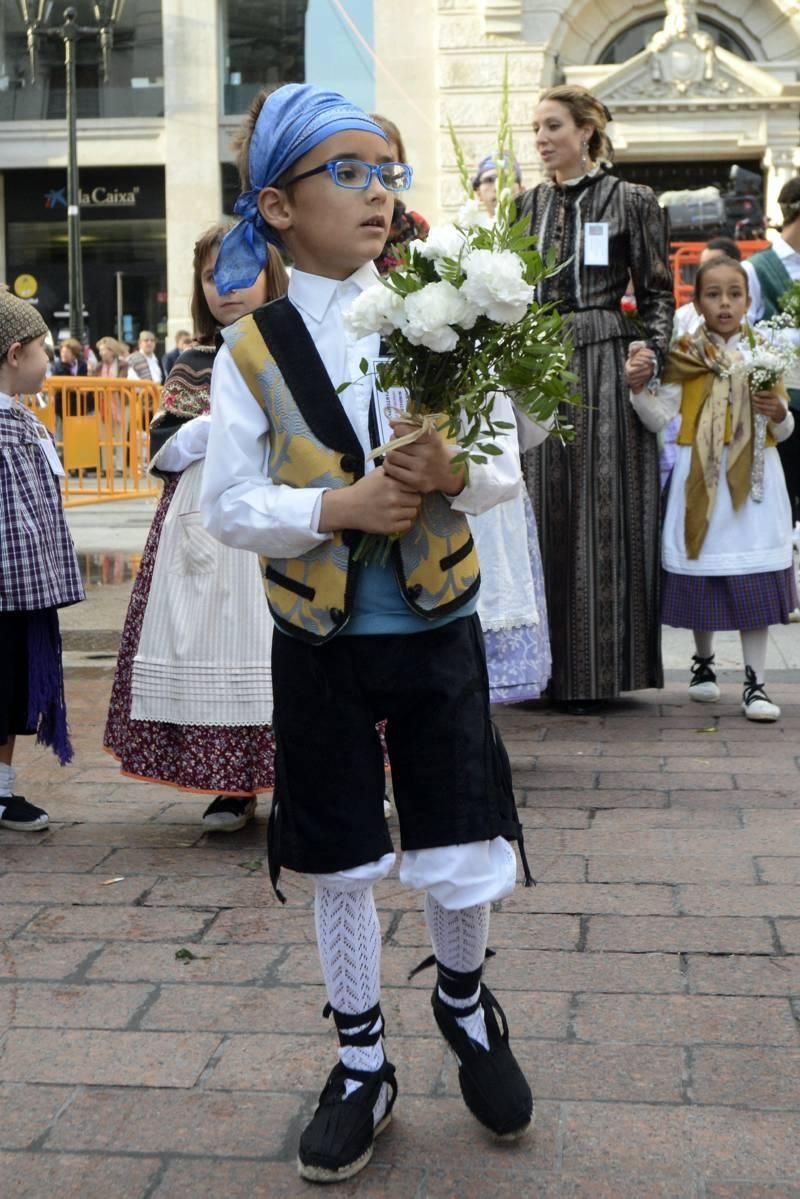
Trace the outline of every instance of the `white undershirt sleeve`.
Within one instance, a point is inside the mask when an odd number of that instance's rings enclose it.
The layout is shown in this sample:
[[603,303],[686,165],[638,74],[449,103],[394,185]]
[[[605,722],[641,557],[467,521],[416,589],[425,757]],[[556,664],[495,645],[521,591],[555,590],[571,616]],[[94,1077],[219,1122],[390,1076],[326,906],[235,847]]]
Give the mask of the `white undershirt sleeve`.
[[650,432],[659,433],[680,411],[682,389],[680,384],[660,384],[654,395],[647,387],[637,394],[631,391],[629,394],[630,402],[642,423]]
[[227,347],[223,347],[216,356],[211,385],[211,422],[200,502],[201,517],[205,526],[218,540],[235,547],[252,550],[276,558],[297,557],[330,538],[316,532],[320,497],[324,488],[298,488],[272,483],[267,474],[270,443],[267,417],[243,380]]

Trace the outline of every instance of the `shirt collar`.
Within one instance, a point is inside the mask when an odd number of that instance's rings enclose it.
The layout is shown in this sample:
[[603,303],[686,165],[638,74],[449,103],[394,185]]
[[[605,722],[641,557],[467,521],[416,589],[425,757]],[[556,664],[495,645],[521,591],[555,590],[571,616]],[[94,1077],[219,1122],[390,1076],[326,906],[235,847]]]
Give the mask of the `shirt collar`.
[[346,279],[341,281],[301,271],[296,268],[292,269],[288,290],[288,297],[295,306],[303,311],[313,320],[318,323],[322,322],[334,298],[341,296],[349,300],[354,299],[357,291],[363,291],[377,282],[379,278],[374,263],[368,262]]
[[728,350],[733,350],[737,349],[742,338],[742,331],[738,330],[728,338],[726,338],[719,334],[706,329],[709,340],[716,345]]
[[779,258],[784,260],[794,256],[800,258],[799,252],[781,237],[777,235],[772,244],[772,248]]

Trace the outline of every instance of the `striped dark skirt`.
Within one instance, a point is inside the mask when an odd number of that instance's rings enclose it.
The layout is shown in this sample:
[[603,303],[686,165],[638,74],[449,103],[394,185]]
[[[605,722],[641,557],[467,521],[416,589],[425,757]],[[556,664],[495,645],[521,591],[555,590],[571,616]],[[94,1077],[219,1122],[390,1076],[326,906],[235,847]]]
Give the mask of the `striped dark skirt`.
[[794,570],[790,567],[780,571],[724,576],[692,576],[662,571],[662,622],[668,626],[699,631],[752,630],[789,622],[789,613],[799,605]]

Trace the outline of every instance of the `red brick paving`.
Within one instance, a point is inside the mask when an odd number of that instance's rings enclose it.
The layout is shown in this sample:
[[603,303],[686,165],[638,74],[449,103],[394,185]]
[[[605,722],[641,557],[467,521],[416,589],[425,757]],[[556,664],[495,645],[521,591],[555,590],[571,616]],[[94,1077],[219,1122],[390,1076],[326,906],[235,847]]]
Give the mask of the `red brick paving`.
[[[542,709],[501,711],[530,857],[540,884],[497,906],[487,977],[509,1014],[514,1042],[539,1098],[537,1130],[515,1147],[492,1145],[462,1107],[455,1069],[430,1020],[428,976],[405,977],[427,949],[419,899],[391,880],[379,890],[389,1051],[398,1066],[401,1093],[396,1120],[378,1143],[371,1168],[335,1194],[385,1199],[800,1199],[800,684],[778,679],[769,689],[785,711],[779,726],[753,728],[731,703],[697,711],[679,685],[631,699],[603,716],[574,719]],[[73,766],[60,771],[50,756],[22,743],[17,762],[22,792],[49,809],[52,825],[43,835],[0,834],[0,1198],[167,1199],[286,1199],[313,1193],[294,1173],[296,1139],[334,1054],[333,1034],[324,1021],[307,881],[287,879],[288,906],[281,910],[261,869],[267,803],[253,825],[232,837],[205,837],[199,820],[205,800],[124,780],[99,746],[111,674],[80,669],[67,678],[78,754]]]

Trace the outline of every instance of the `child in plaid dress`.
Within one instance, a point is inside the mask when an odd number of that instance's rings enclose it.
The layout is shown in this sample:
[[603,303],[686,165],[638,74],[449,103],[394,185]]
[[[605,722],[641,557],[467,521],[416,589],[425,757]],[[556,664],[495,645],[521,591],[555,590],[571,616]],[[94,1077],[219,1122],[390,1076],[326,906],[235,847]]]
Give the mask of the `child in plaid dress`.
[[[717,256],[700,267],[695,283],[695,305],[703,321],[696,333],[679,338],[667,361],[663,384],[653,392],[642,390],[630,398],[645,427],[656,433],[680,413],[676,459],[667,500],[662,543],[662,620],[666,625],[692,629],[696,645],[688,694],[693,701],[712,703],[721,698],[714,669],[713,636],[716,630],[740,630],[745,670],[742,711],[748,720],[773,723],[781,713],[763,689],[769,624],[787,623],[798,601],[792,569],[791,509],[776,445],[792,434],[794,423],[782,385],[751,394],[742,364],[749,350],[740,330],[749,302],[747,275],[739,261]],[[767,417],[763,499],[753,499],[755,414]]]
[[49,435],[42,423],[14,397],[36,392],[42,385],[49,359],[45,345],[47,328],[36,308],[5,291],[0,291],[0,653],[4,665],[0,677],[0,826],[29,832],[48,826],[48,813],[12,792],[15,776],[12,761],[16,736],[36,734],[38,742],[51,746],[62,765],[73,757],[67,727],[57,609],[85,599],[72,540],[65,522],[56,474],[64,474]]

